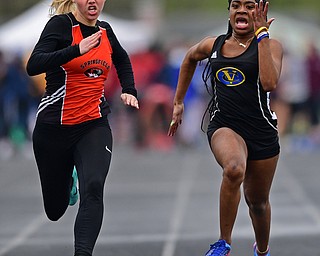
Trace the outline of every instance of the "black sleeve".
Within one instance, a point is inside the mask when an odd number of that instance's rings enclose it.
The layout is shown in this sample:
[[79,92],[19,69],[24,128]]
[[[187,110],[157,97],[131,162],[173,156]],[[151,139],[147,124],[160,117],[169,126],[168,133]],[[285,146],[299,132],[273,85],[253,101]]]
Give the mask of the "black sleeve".
[[119,42],[110,25],[106,22],[101,22],[102,26],[106,28],[108,37],[112,48],[112,60],[117,72],[118,77],[122,88],[122,92],[130,94],[136,97],[137,97],[137,90],[135,89],[135,85],[133,71],[130,59],[127,53],[123,48]]
[[27,72],[30,76],[37,75],[58,67],[66,63],[75,58],[80,56],[80,52],[79,45],[71,46],[71,22],[66,15],[56,15],[51,18],[46,25],[28,61],[27,66]]

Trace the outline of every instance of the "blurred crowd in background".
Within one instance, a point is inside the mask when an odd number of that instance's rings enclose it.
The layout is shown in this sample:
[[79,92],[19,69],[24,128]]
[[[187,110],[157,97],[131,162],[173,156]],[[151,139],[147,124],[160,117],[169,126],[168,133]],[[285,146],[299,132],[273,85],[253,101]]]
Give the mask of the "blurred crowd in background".
[[[105,86],[105,95],[111,105],[112,111],[110,115],[111,126],[117,143],[132,145],[138,149],[148,149],[168,151],[177,146],[189,148],[199,146],[206,142],[205,135],[201,130],[201,121],[210,97],[202,80],[202,73],[205,63],[199,65],[185,100],[185,112],[183,124],[176,138],[166,136],[172,112],[172,103],[181,61],[189,46],[180,44],[166,49],[159,44],[155,44],[147,50],[130,55],[133,67],[140,105],[140,111],[133,110],[122,105],[120,101],[121,88],[113,68]],[[280,137],[283,142],[290,138],[291,146],[296,149],[305,150],[313,149],[320,146],[320,55],[313,42],[309,43],[307,54],[301,57],[285,51],[281,81],[275,91],[271,93],[271,106],[278,116],[278,121]],[[30,144],[38,103],[45,89],[45,80],[44,75],[30,77],[26,74],[25,67],[27,56],[20,54],[11,57],[9,62],[5,57],[4,53],[0,51],[0,146],[1,158],[9,157],[19,150],[23,150],[24,146]]]
[[[186,52],[188,45],[179,45],[166,50],[157,43],[147,49],[130,55],[134,73],[140,108],[139,112],[123,105],[120,99],[121,87],[115,69],[112,68],[105,86],[105,95],[111,107],[109,118],[115,139],[115,144],[133,145],[137,149],[150,149],[164,151],[170,150],[178,143],[186,147],[206,142],[200,136],[204,136],[200,129],[201,119],[207,105],[209,97],[201,78],[202,70],[205,65],[200,65],[186,97],[186,110],[184,124],[181,129],[179,138],[173,138],[166,135],[171,120],[172,110],[172,104],[180,66],[183,57]],[[33,77],[29,77],[25,71],[25,67],[28,57],[20,53],[5,59],[5,54],[0,50],[0,150],[2,159],[10,157],[19,151],[30,150],[30,145],[38,104],[45,89],[45,74]]]
[[307,152],[319,148],[320,144],[320,73],[320,55],[315,41],[309,41],[307,44],[307,52],[303,55],[296,55],[285,48],[285,42],[283,43],[284,47],[284,57],[281,78],[277,88],[271,95],[271,107],[276,112],[278,119],[278,125],[281,143],[282,145],[288,147],[284,150],[302,151]]
[[[154,44],[144,51],[130,54],[133,67],[140,106],[139,111],[124,107],[120,100],[121,88],[114,68],[111,73],[105,85],[105,95],[111,106],[112,112],[109,117],[115,140],[115,144],[121,144],[133,146],[138,150],[148,149],[163,151],[169,151],[178,146],[188,149],[201,146],[207,142],[205,133],[201,131],[201,123],[210,97],[202,80],[202,72],[206,63],[199,64],[185,100],[185,111],[183,123],[176,138],[167,137],[167,130],[171,120],[173,99],[181,61],[190,45],[179,43],[166,48],[160,44]],[[285,50],[281,80],[276,91],[271,93],[271,106],[278,116],[278,120],[281,143],[291,150],[313,150],[320,147],[320,55],[314,43],[310,41],[306,56],[297,56]],[[36,77],[30,77],[26,74],[25,66],[28,56],[19,53],[7,59],[0,48],[0,159],[10,158],[18,152],[32,153],[30,149],[32,132],[34,124],[38,103],[45,89],[45,81],[44,74]]]

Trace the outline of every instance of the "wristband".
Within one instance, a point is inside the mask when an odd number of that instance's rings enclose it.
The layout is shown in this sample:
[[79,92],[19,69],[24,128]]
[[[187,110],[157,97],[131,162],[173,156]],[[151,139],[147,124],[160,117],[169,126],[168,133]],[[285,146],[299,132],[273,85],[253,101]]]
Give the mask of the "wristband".
[[260,28],[256,30],[255,35],[258,36],[261,31],[266,30],[268,33],[268,28],[263,26],[264,27],[260,27]]
[[262,39],[267,38],[269,38],[269,32],[260,32],[262,33],[258,34],[257,39],[258,44]]
[[262,32],[261,32],[256,36],[258,40],[261,36],[265,35],[269,35],[270,36],[269,32],[265,31],[264,31]]

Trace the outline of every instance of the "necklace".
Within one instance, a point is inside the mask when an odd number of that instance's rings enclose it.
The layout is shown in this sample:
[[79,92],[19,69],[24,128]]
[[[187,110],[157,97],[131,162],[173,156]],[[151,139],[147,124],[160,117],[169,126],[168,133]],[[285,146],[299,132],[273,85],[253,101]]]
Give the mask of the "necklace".
[[243,46],[242,47],[246,48],[246,47],[250,40],[251,41],[254,37],[254,36],[248,39],[246,43],[245,44],[240,42],[234,35],[231,36],[238,42],[239,46]]

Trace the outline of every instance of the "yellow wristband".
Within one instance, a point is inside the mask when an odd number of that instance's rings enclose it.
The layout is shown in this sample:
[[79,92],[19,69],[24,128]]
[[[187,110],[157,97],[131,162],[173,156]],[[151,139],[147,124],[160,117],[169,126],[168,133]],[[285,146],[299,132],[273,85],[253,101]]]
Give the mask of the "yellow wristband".
[[268,28],[266,27],[261,27],[258,29],[257,30],[255,33],[256,36],[258,36],[258,35],[262,30],[266,30],[268,33]]

